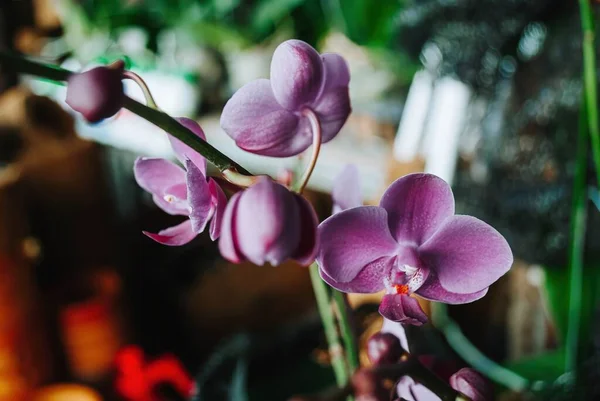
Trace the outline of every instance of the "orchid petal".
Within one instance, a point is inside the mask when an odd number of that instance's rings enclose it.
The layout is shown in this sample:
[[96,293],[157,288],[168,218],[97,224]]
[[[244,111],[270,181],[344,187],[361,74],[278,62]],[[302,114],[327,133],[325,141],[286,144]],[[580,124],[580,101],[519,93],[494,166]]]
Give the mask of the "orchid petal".
[[298,208],[300,212],[300,242],[295,252],[291,257],[297,261],[300,265],[307,266],[309,265],[314,261],[317,250],[318,229],[319,222],[318,218],[312,206],[305,198],[300,195],[292,193],[298,204]]
[[350,100],[348,87],[337,87],[323,94],[313,106],[314,111],[317,113],[321,125],[322,135],[322,142],[326,143],[333,139],[339,132],[348,118],[351,112]]
[[236,223],[234,227],[240,250],[247,259],[258,265],[263,265],[266,261],[275,266],[291,256],[298,247],[300,240],[300,213],[298,205],[293,196],[286,188],[263,176],[258,182],[243,192],[239,200]]
[[401,346],[405,351],[410,352],[408,341],[405,330],[402,324],[398,322],[395,322],[391,320],[384,318],[382,327],[380,332],[390,333],[397,337],[400,341]]
[[355,165],[349,164],[342,171],[334,180],[332,195],[333,205],[333,213],[335,214],[347,209],[360,206],[362,205],[362,197],[360,185],[360,179],[358,170]]
[[427,280],[415,293],[426,300],[441,302],[448,304],[461,304],[473,302],[480,299],[487,294],[488,288],[483,289],[480,291],[468,294],[459,294],[451,292],[442,287],[438,279],[434,274],[430,273],[430,274]]
[[323,280],[332,287],[342,292],[349,293],[377,293],[385,288],[383,277],[387,277],[395,264],[397,258],[393,257],[382,257],[366,264],[360,271],[357,276],[348,282],[337,282],[332,278],[322,269],[320,269],[320,274]]
[[187,218],[185,221],[178,225],[168,228],[157,233],[143,232],[144,234],[155,241],[168,246],[180,246],[188,243],[196,237],[196,234],[192,228],[192,222]]
[[463,368],[451,376],[449,381],[452,388],[469,397],[473,401],[489,401],[493,395],[493,390],[490,383],[478,372],[469,368]]
[[350,73],[347,62],[345,60],[341,55],[334,53],[323,53],[321,56],[324,68],[324,78],[323,87],[321,91],[321,95],[334,88],[343,87],[348,87],[350,79]]
[[282,157],[295,155],[308,148],[311,142],[311,133],[307,124],[300,125],[298,117],[281,107],[275,99],[269,81],[265,79],[259,79],[248,84],[237,91],[224,107],[221,117],[221,127],[236,143],[239,147],[253,153],[269,156]]
[[[188,159],[193,161],[195,165],[199,168],[202,174],[206,176],[206,159],[196,151],[175,137],[169,134],[168,137],[172,147],[179,161],[184,165]],[[180,117],[175,119],[183,126],[188,129],[202,140],[206,142],[206,137],[202,129],[198,123],[192,119]]]
[[450,186],[442,179],[434,175],[417,173],[407,175],[395,181],[386,191],[381,199],[380,206],[388,211],[390,231],[399,242],[409,242],[419,246],[429,239],[448,217],[454,216],[454,199]]
[[221,232],[221,228],[223,217],[224,212],[227,205],[227,198],[221,187],[216,183],[217,182],[210,177],[208,184],[212,199],[214,211],[209,230],[210,238],[214,241],[219,238]]
[[212,200],[209,186],[204,175],[194,162],[189,159],[185,161],[187,171],[186,178],[189,204],[191,209],[190,218],[194,230],[197,234],[203,232],[207,223],[212,216]]
[[[336,282],[347,283],[355,279],[365,267],[383,257],[395,255],[398,245],[390,233],[387,223],[387,213],[385,209],[373,206],[364,206],[343,211],[330,217],[319,226],[320,245],[317,260],[322,270]],[[371,271],[370,276],[378,276],[382,282],[388,272],[382,267],[381,271]]]
[[221,226],[221,233],[218,246],[221,254],[224,258],[234,263],[239,263],[245,259],[239,250],[234,228],[236,224],[237,216],[237,208],[242,192],[238,192],[232,196],[227,205],[223,214]]
[[164,211],[172,215],[183,215],[188,216],[190,211],[188,202],[187,201],[187,187],[185,183],[179,183],[165,189],[162,196],[157,194],[153,195],[153,199],[156,205]]
[[185,172],[182,168],[167,160],[160,158],[145,158],[141,157],[136,159],[134,166],[134,176],[139,186],[148,192],[161,197],[165,195],[165,190],[172,187],[177,184],[185,183]]
[[512,265],[513,259],[511,249],[502,235],[492,227],[475,217],[457,215],[447,220],[443,226],[424,244],[419,249],[419,255],[425,266],[436,274],[442,287],[450,292],[461,294],[469,294],[478,292],[488,287],[506,273]]
[[311,45],[299,40],[289,40],[280,44],[274,52],[271,64],[271,84],[275,98],[282,107],[291,111],[297,111],[304,105],[314,101],[321,90],[324,74],[323,62],[318,52]]
[[425,386],[419,383],[414,381],[410,376],[404,376],[397,382],[397,391],[402,400],[411,401],[442,401],[439,397]]
[[395,294],[386,294],[383,298],[379,310],[380,314],[386,318],[395,322],[420,326],[428,321],[427,316],[424,312],[416,299],[407,295]]

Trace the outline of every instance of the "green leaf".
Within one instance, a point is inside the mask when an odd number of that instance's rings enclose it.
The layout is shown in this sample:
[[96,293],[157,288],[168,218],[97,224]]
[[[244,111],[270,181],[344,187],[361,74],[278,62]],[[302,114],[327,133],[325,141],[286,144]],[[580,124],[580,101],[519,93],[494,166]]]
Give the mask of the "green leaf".
[[261,37],[266,35],[274,29],[280,21],[287,17],[292,11],[302,4],[306,0],[261,0],[252,13],[252,20],[251,24],[252,30],[257,37]]
[[564,373],[565,355],[564,347],[560,349],[529,358],[526,358],[506,364],[508,365],[505,366],[514,372],[523,376],[532,381],[553,381]]

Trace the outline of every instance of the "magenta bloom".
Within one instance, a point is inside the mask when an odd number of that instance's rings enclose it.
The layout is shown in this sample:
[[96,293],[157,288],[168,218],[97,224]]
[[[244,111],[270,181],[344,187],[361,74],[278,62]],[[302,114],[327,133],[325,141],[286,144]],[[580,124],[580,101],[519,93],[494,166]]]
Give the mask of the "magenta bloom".
[[478,372],[469,368],[463,368],[450,377],[450,384],[453,389],[467,396],[473,401],[488,401],[492,399],[492,388],[490,383]]
[[308,265],[313,261],[316,251],[318,219],[310,203],[301,196],[291,192],[283,186],[265,177],[261,177],[257,183],[244,191],[236,193],[230,200],[223,217],[222,232],[219,247],[222,256],[232,262],[237,263],[248,260],[257,265],[262,265],[268,262],[274,267],[290,257],[303,265]]
[[319,227],[319,251],[317,256],[322,278],[333,287],[343,292],[372,293],[387,290],[380,308],[381,314],[390,320],[416,324],[424,322],[426,318],[416,301],[407,295],[414,293],[426,299],[452,304],[472,302],[484,296],[489,286],[510,269],[513,259],[512,253],[505,239],[492,227],[472,216],[454,215],[454,198],[449,185],[438,177],[428,174],[411,174],[396,180],[385,192],[379,206],[361,206],[345,210],[328,218]]
[[[209,232],[211,239],[215,240],[219,237],[221,222],[227,199],[219,185],[212,179],[206,180],[206,160],[192,149],[177,139],[169,136],[173,148],[178,158],[185,166],[185,170],[170,161],[159,158],[137,158],[134,167],[134,173],[136,180],[141,187],[153,195],[153,200],[159,208],[172,215],[180,215],[190,217],[180,224],[156,233],[143,232],[150,238],[162,244],[173,246],[183,245],[189,242],[205,229],[208,222],[212,219]],[[205,140],[205,136],[201,128],[195,121],[185,118],[177,118],[179,122],[198,136]]]
[[310,125],[303,113],[304,109],[309,108],[317,114],[322,127],[322,143],[327,142],[334,138],[344,124],[351,111],[348,89],[350,74],[345,60],[337,54],[327,53],[321,55],[307,43],[299,40],[289,40],[279,45],[273,55],[271,66],[271,80],[259,79],[249,83],[237,91],[225,106],[221,116],[221,126],[228,135],[233,138],[239,147],[250,152],[267,156],[282,157],[297,155],[309,147],[312,142],[312,134]]

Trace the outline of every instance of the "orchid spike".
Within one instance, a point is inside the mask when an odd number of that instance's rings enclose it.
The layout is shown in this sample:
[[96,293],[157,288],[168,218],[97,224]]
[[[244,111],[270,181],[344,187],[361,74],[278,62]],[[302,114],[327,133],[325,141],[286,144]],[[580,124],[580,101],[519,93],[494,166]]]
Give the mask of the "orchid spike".
[[322,130],[322,143],[326,143],[334,138],[343,126],[351,111],[348,87],[350,76],[346,62],[341,56],[331,53],[320,54],[308,44],[299,40],[289,40],[279,45],[274,53],[271,65],[271,79],[259,79],[249,83],[237,91],[225,106],[221,116],[221,127],[244,150],[265,156],[284,157],[296,155],[307,149],[312,142],[311,126],[303,111],[308,108],[317,114]]
[[379,313],[391,320],[416,324],[423,323],[426,317],[415,302],[406,298],[414,293],[426,299],[452,304],[468,303],[483,297],[490,286],[510,269],[513,261],[512,253],[506,240],[494,228],[471,216],[455,215],[453,194],[448,184],[438,177],[430,174],[411,174],[397,180],[385,191],[379,206],[362,206],[346,210],[330,217],[319,226],[319,249],[317,260],[322,278],[333,287],[343,292],[372,293],[387,290]]
[[300,195],[291,192],[281,185],[266,177],[260,177],[257,183],[242,192],[236,193],[231,199],[224,213],[221,238],[219,242],[219,248],[223,257],[232,262],[237,263],[248,260],[257,265],[268,263],[275,266],[290,258],[297,260],[301,265],[309,265],[314,259],[316,251],[318,219],[310,203]]
[[[173,148],[177,157],[185,165],[185,170],[177,165],[167,160],[158,158],[137,158],[134,167],[134,175],[139,185],[145,190],[153,195],[153,200],[159,208],[172,215],[180,215],[188,217],[184,222],[156,233],[143,232],[148,237],[164,245],[177,246],[188,243],[204,230],[210,220],[210,226],[209,233],[212,240],[216,240],[220,235],[221,222],[227,201],[225,194],[218,184],[211,178],[207,180],[206,175],[206,161],[203,157],[179,140],[169,136]],[[179,122],[201,138],[205,139],[202,129],[195,121],[185,118],[178,118]]]

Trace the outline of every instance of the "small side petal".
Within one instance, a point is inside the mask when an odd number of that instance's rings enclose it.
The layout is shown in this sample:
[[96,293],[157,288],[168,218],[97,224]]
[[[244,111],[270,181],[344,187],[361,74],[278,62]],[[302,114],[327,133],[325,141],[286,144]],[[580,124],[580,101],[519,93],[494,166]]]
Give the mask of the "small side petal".
[[[206,159],[201,155],[183,142],[169,134],[168,137],[172,147],[179,161],[184,165],[188,159],[193,161],[195,165],[199,168],[203,175],[206,175]],[[206,137],[200,125],[195,121],[188,118],[181,117],[176,119],[179,123],[188,129],[202,140],[206,142]]]
[[468,294],[459,294],[451,292],[442,287],[438,279],[434,274],[430,274],[427,280],[415,293],[426,300],[441,302],[448,304],[463,304],[473,302],[480,299],[486,295],[488,291],[488,287],[480,291]]
[[143,233],[150,238],[159,243],[170,246],[180,246],[188,243],[196,237],[196,233],[193,231],[191,221],[186,219],[183,223],[163,230],[158,233],[151,233],[144,231]]
[[234,229],[237,217],[237,208],[242,192],[238,192],[232,196],[224,211],[221,226],[221,233],[218,246],[222,256],[229,261],[235,263],[239,263],[245,259],[239,250],[236,236]]
[[210,225],[210,232],[209,230],[210,238],[214,241],[219,238],[221,232],[221,228],[224,212],[227,205],[227,198],[221,187],[211,178],[210,178],[208,183],[212,199],[213,204],[214,212]]
[[[322,270],[336,282],[347,283],[355,279],[367,265],[383,257],[390,257],[394,255],[398,246],[391,234],[387,225],[387,214],[384,209],[373,206],[364,206],[343,211],[325,220],[319,227],[319,250],[317,256],[317,260]],[[372,275],[378,275],[381,281],[389,271],[382,268],[380,272],[373,271]]]
[[323,80],[323,62],[318,52],[311,45],[299,40],[288,40],[279,45],[273,55],[271,66],[271,83],[274,95],[280,105],[289,111],[299,111],[303,105],[310,103],[316,99],[321,89]]
[[419,249],[419,254],[423,262],[431,271],[435,272],[442,287],[451,292],[459,294],[469,294],[481,291],[491,285],[509,270],[513,262],[513,257],[510,247],[502,235],[489,225],[474,217],[457,215],[447,220],[445,224],[424,244]]
[[188,200],[191,210],[189,217],[192,223],[193,229],[196,233],[200,233],[204,231],[207,223],[212,216],[212,198],[209,186],[204,175],[194,162],[188,159],[185,163],[187,171],[186,177],[188,197]]
[[334,88],[343,87],[348,87],[350,79],[350,73],[347,62],[341,55],[334,53],[323,53],[321,56],[324,67],[324,78],[323,87],[321,93],[322,94]]
[[416,173],[404,176],[392,183],[382,197],[380,204],[389,213],[389,223],[392,233],[399,242],[405,241],[420,245],[432,236],[437,229],[441,226],[446,219],[454,215],[454,198],[450,187],[443,179],[431,174]]
[[347,209],[360,206],[362,205],[362,196],[360,184],[360,179],[358,170],[355,165],[350,164],[345,166],[341,173],[334,179],[332,194],[333,206],[333,213],[335,214]]
[[185,183],[185,171],[181,168],[173,163],[164,159],[158,158],[146,158],[142,157],[135,160],[134,167],[134,176],[138,184],[146,191],[156,195],[165,196],[165,190],[177,184]]
[[421,307],[416,299],[407,295],[393,294],[388,294],[383,297],[379,310],[380,314],[385,318],[395,322],[406,324],[411,324],[416,326],[420,326],[428,321],[427,315],[423,311]]
[[318,234],[317,230],[319,223],[318,218],[311,204],[305,198],[298,194],[292,193],[298,204],[298,208],[300,213],[300,242],[295,252],[291,257],[293,259],[303,266],[309,266],[314,260],[317,252]]
[[260,79],[247,84],[237,91],[227,103],[223,110],[220,121],[222,129],[233,139],[240,148],[253,153],[269,156],[280,157],[291,156],[299,153],[308,147],[311,142],[310,132],[304,133],[307,129],[302,130],[303,135],[299,135],[299,120],[297,116],[282,108],[277,102],[273,94],[269,80]]
[[313,106],[314,110],[318,115],[322,131],[322,142],[326,143],[333,139],[339,132],[345,123],[350,114],[351,110],[348,87],[337,87],[323,94]]
[[338,282],[330,277],[320,268],[320,274],[322,279],[334,288],[342,292],[349,293],[362,293],[366,294],[379,292],[385,288],[383,277],[387,277],[395,264],[396,258],[392,257],[382,257],[371,262],[365,265],[355,278],[348,282]]

